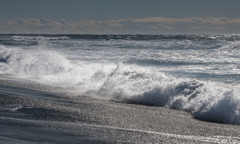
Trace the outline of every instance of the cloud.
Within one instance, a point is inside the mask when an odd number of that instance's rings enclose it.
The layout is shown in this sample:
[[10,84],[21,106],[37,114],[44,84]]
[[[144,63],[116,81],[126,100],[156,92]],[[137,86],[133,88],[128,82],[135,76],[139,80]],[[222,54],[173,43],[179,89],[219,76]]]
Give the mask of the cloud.
[[73,23],[69,23],[64,20],[58,21],[50,20],[45,18],[39,19],[22,19],[20,18],[12,20],[4,20],[0,21],[0,33],[51,33],[55,34],[57,33],[61,34],[64,33],[83,34],[87,33],[96,34],[105,34],[109,33],[114,34],[131,34],[139,33],[137,34],[146,33],[152,34],[173,33],[237,33],[239,29],[240,25],[240,18],[235,19],[231,20],[224,17],[217,17],[219,18],[212,17],[208,17],[202,18],[198,17],[175,19],[177,18],[153,17],[148,17],[143,19],[125,19],[102,21],[89,21],[81,20]]
[[192,29],[217,29],[221,30],[222,29],[226,29],[226,27],[209,27],[201,26],[199,27],[189,27]]
[[61,20],[60,23],[65,26],[69,26],[69,25],[65,20]]

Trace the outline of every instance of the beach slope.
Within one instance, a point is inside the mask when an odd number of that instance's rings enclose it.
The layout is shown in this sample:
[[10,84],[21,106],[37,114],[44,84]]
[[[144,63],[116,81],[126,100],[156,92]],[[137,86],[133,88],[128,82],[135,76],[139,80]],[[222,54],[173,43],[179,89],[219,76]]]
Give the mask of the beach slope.
[[0,142],[7,143],[240,143],[240,125],[231,125],[200,121],[192,118],[190,114],[186,112],[160,107],[121,103],[93,98],[84,96],[66,96],[63,94],[59,94],[32,89],[7,83],[0,85]]

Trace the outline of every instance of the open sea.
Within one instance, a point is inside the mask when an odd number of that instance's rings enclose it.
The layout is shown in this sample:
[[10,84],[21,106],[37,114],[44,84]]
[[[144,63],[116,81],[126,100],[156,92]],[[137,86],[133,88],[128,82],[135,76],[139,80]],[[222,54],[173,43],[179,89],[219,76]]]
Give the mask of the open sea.
[[[75,117],[76,112],[91,106],[86,105],[79,106],[75,103],[79,97],[86,99],[93,98],[95,103],[108,101],[122,107],[126,105],[141,105],[149,107],[163,107],[187,112],[195,119],[208,122],[236,125],[240,125],[240,35],[39,35],[0,34],[0,122],[0,141],[8,143],[50,143],[71,142],[72,136],[62,139],[56,127],[66,125],[70,127],[76,122],[81,121],[81,130],[77,129],[81,136],[80,143],[116,143],[113,139],[106,139],[110,134],[103,134],[95,129],[97,128],[112,129],[110,122],[106,124],[100,123],[100,113],[92,126],[88,120],[79,120],[79,115]],[[72,134],[77,130],[63,129]],[[87,111],[92,115],[91,110]],[[55,140],[50,138],[55,136]],[[147,143],[145,140],[140,142]],[[122,131],[126,129],[117,129]]]

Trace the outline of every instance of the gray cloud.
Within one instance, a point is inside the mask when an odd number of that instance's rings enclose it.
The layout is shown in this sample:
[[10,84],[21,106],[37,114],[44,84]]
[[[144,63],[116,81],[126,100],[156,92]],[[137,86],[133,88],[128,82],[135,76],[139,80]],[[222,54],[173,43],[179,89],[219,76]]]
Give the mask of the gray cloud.
[[124,19],[104,21],[80,21],[72,23],[69,23],[64,20],[59,21],[55,21],[43,18],[39,20],[40,19],[20,19],[22,18],[11,20],[4,20],[0,21],[0,33],[54,33],[52,34],[59,33],[59,34],[66,33],[81,34],[85,33],[100,34],[104,34],[108,33],[115,34],[121,34],[125,33],[129,34],[140,33],[138,34],[145,33],[159,34],[164,33],[225,33],[239,33],[238,31],[240,27],[240,18],[231,20],[223,17],[216,18],[214,17],[207,17],[203,18],[197,17],[176,19],[172,18],[156,17],[150,17],[142,19]]

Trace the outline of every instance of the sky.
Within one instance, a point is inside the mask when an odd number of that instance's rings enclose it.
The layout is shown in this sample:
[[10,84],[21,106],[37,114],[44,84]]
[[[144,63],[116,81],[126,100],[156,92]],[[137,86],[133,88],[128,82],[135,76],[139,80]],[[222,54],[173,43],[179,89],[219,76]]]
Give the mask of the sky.
[[239,34],[240,32],[240,1],[238,0],[0,0],[0,33],[41,33],[64,34]]

